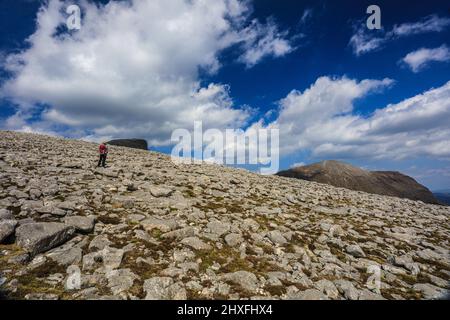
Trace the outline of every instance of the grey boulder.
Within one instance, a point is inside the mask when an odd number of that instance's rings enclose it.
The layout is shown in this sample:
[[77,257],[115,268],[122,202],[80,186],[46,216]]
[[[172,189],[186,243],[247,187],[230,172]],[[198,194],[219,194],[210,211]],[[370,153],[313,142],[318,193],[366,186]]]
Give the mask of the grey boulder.
[[0,209],[0,221],[3,220],[10,220],[14,219],[14,216],[13,215],[9,210],[5,209]]
[[169,277],[154,277],[144,281],[143,289],[146,293],[145,300],[186,300],[187,296],[186,290],[178,283],[174,283],[173,279]]
[[356,245],[349,245],[346,247],[346,251],[351,255],[357,258],[361,258],[366,256],[364,252],[361,248],[360,246]]
[[152,186],[149,190],[151,194],[155,197],[166,197],[170,196],[173,192],[173,190],[168,188]]
[[81,262],[82,258],[82,249],[77,247],[69,247],[65,248],[57,248],[53,251],[49,253],[48,254],[49,259],[50,258],[59,264],[64,266],[77,265]]
[[148,232],[154,229],[158,229],[162,232],[168,232],[173,230],[177,228],[178,227],[178,223],[173,219],[167,219],[169,220],[151,217],[141,221],[140,224],[143,226],[144,230],[148,231]]
[[316,289],[307,289],[307,290],[292,294],[288,296],[288,299],[293,300],[329,300],[329,299],[325,294],[320,291]]
[[196,250],[211,250],[212,248],[210,245],[202,241],[200,238],[196,237],[187,237],[189,238],[185,238],[180,242],[183,244]]
[[15,220],[0,220],[0,243],[1,243],[11,235],[12,235],[14,231],[17,224],[17,221]]
[[79,216],[69,216],[71,217],[67,217],[63,220],[66,225],[74,227],[77,231],[84,233],[89,233],[93,231],[94,230],[95,222],[95,218],[93,217]]
[[114,295],[118,295],[123,292],[126,291],[132,287],[135,280],[139,277],[128,269],[120,269],[116,270],[107,270],[106,277],[108,281],[108,286],[111,290]]
[[252,273],[247,271],[241,271],[238,271],[231,273],[224,274],[221,278],[225,281],[228,281],[240,286],[243,289],[247,291],[252,293],[256,293],[258,289],[258,280],[256,276]]
[[20,225],[16,230],[16,240],[17,244],[33,255],[44,252],[68,241],[74,235],[75,229],[71,226],[60,223],[52,222],[47,223],[42,222],[38,223],[31,223]]

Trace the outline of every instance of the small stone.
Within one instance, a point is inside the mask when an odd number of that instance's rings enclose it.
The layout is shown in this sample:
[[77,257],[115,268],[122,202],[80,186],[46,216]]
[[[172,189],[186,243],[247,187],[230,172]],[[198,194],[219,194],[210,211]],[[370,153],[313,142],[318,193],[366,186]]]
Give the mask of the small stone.
[[197,237],[187,237],[189,238],[185,238],[180,242],[183,244],[192,248],[196,250],[211,250],[212,248],[211,246],[207,244]]
[[359,292],[358,291],[355,287],[352,282],[345,280],[337,280],[333,282],[341,294],[343,294],[346,299],[353,300],[357,300],[359,296]]
[[94,230],[95,222],[95,218],[93,217],[77,216],[72,216],[64,218],[64,222],[66,225],[74,227],[77,231],[84,233],[89,233],[93,231]]
[[412,272],[410,273],[415,276],[415,275],[419,274],[420,270],[420,268],[418,264],[414,262],[411,256],[407,255],[402,255],[404,256],[398,256],[394,257],[394,259],[393,264],[397,266],[403,267],[408,270]]
[[175,238],[176,239],[181,240],[188,237],[193,237],[195,234],[195,228],[191,227],[187,227],[183,228],[165,233],[161,236],[162,238],[167,239]]
[[127,218],[130,222],[135,223],[137,223],[145,219],[147,217],[141,214],[130,214],[130,216],[129,214]]
[[215,234],[218,236],[220,236],[226,233],[230,230],[230,224],[221,222],[219,221],[212,221],[207,224],[207,228],[211,231],[211,233]]
[[65,211],[70,210],[72,211],[76,209],[77,204],[75,202],[69,201],[64,201],[57,204],[58,209],[59,208],[65,210]]
[[187,293],[185,289],[182,284],[182,283],[179,282],[172,285],[168,288],[168,291],[170,299],[175,300],[187,300]]
[[8,259],[8,262],[9,264],[24,265],[30,261],[30,256],[28,253],[24,253],[22,254],[16,255]]
[[45,283],[49,284],[53,286],[56,286],[61,283],[64,279],[64,275],[60,273],[56,273],[51,275],[50,275],[45,279]]
[[425,260],[428,260],[437,261],[441,260],[441,255],[440,255],[436,252],[430,249],[423,249],[425,250],[418,251],[417,254],[419,257]]
[[348,245],[346,248],[347,253],[348,253],[353,256],[357,258],[361,258],[366,256],[364,252],[361,248],[360,246],[356,245]]
[[132,287],[135,280],[139,277],[128,269],[119,269],[117,270],[111,270],[106,273],[106,277],[108,281],[108,286],[111,290],[114,295],[117,295],[125,291],[126,291]]
[[222,276],[221,275],[221,279],[225,281],[229,281],[235,284],[240,286],[243,289],[251,293],[256,293],[258,288],[258,282],[257,278],[253,273],[246,271],[237,271],[235,272],[226,274]]
[[55,206],[44,206],[42,207],[36,209],[36,210],[40,215],[49,214],[55,216],[62,217],[66,215],[67,214],[66,210],[64,210]]
[[96,269],[102,266],[106,271],[115,269],[119,268],[123,258],[124,253],[124,249],[119,249],[108,247],[106,247],[100,251],[91,253],[84,255],[83,260],[83,270],[87,270],[87,271]]
[[25,295],[24,299],[25,298],[27,300],[59,300],[59,296],[55,294],[41,293],[32,293]]
[[186,249],[186,248],[182,250],[174,250],[173,255],[173,257],[174,261],[183,263],[182,262],[195,258],[195,256],[194,252],[189,249]]
[[143,289],[146,294],[145,300],[171,300],[173,297],[173,293],[169,289],[172,284],[173,286],[173,279],[169,277],[155,277],[145,280],[143,287]]
[[63,168],[74,169],[81,169],[82,167],[82,163],[74,162],[70,162],[72,163],[66,163],[62,165]]
[[366,289],[362,289],[364,290],[360,291],[358,299],[361,300],[387,300],[380,294],[378,294],[373,292]]
[[96,168],[94,172],[96,174],[102,175],[111,178],[118,178],[119,174],[119,172],[113,170],[108,168]]
[[339,292],[334,283],[328,280],[324,279],[318,281],[314,284],[316,288],[320,290],[326,294],[329,298],[333,299],[337,299],[339,296]]
[[225,236],[225,242],[226,242],[228,246],[232,247],[236,247],[237,246],[244,241],[244,240],[240,234],[232,233]]
[[435,286],[443,287],[443,288],[447,287],[448,283],[447,281],[439,277],[433,276],[435,275],[427,274],[427,277],[429,277],[432,284],[437,285]]
[[75,265],[79,264],[81,262],[82,258],[82,251],[80,248],[74,247],[68,247],[70,248],[59,249],[61,250],[56,250],[48,254],[47,256],[59,264],[64,266]]
[[443,299],[449,292],[446,290],[435,286],[430,284],[428,284],[424,283],[414,284],[413,289],[415,291],[417,291],[421,293],[424,299],[430,300]]
[[186,283],[186,288],[193,291],[197,291],[197,292],[202,290],[203,288],[203,287],[199,282],[191,280]]
[[0,209],[0,221],[3,220],[14,220],[14,216],[9,210],[5,209]]
[[89,250],[93,251],[96,250],[101,250],[103,249],[111,244],[111,241],[104,235],[98,235],[90,242],[89,246]]
[[158,229],[162,232],[168,232],[177,228],[178,227],[178,223],[174,220],[173,219],[167,220],[155,218],[151,217],[144,220],[139,223],[143,226],[144,230],[148,231],[148,232],[154,229]]
[[275,244],[282,245],[286,244],[287,242],[286,238],[283,235],[279,230],[272,230],[274,231],[270,231],[268,234],[269,239]]
[[168,267],[160,272],[160,275],[170,277],[176,277],[184,274],[185,272],[183,269],[174,267]]
[[301,300],[329,300],[329,299],[325,294],[320,291],[316,289],[307,289],[307,290],[299,292],[289,296],[288,298],[290,299]]
[[167,188],[161,187],[152,186],[149,190],[151,194],[155,197],[167,197],[172,194],[173,190]]
[[190,271],[197,272],[199,271],[199,264],[195,262],[184,262],[179,264],[178,267],[182,269],[184,273],[186,273]]
[[123,208],[128,209],[132,209],[135,205],[135,203],[133,199],[126,199],[123,203]]
[[132,182],[130,182],[126,184],[127,191],[131,192],[139,190],[138,189],[138,187]]

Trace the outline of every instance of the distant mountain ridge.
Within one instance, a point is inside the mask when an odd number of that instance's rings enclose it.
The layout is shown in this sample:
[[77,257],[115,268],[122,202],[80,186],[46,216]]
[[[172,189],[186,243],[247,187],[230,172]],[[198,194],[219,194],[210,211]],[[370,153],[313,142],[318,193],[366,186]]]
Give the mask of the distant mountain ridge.
[[425,187],[412,178],[399,172],[387,171],[368,171],[351,165],[346,163],[334,160],[329,160],[305,166],[297,167],[277,173],[280,176],[288,177],[323,183],[339,187],[376,194],[406,198],[413,200],[420,200],[426,203],[439,204],[439,202],[430,190]]

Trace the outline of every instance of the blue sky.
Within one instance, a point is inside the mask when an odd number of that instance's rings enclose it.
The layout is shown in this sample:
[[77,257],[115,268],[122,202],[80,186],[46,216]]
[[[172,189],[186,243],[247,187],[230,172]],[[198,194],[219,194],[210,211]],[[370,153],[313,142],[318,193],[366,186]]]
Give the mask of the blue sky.
[[[263,126],[280,128],[280,169],[303,163],[310,163],[327,159],[340,159],[371,170],[396,170],[410,175],[433,190],[450,188],[450,47],[450,7],[446,1],[425,1],[412,4],[408,1],[253,1],[219,0],[207,6],[200,1],[171,0],[123,1],[118,2],[5,0],[0,3],[0,78],[0,127],[4,129],[48,133],[95,141],[126,136],[145,137],[156,150],[171,152],[170,134],[174,129],[188,127],[195,120],[201,120],[207,128],[250,128],[261,120]],[[79,4],[83,13],[81,30],[70,32],[64,29],[65,9],[69,4]],[[382,30],[368,30],[365,25],[367,6],[377,4],[381,9]]]

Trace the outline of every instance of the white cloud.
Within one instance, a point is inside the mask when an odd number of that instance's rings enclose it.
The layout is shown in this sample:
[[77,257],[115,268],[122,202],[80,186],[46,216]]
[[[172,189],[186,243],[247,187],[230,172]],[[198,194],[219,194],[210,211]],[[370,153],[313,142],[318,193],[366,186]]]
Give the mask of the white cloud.
[[[169,0],[109,2],[105,5],[98,5],[86,0],[79,2],[84,14],[80,31],[57,33],[67,17],[63,10],[70,2],[51,0],[38,11],[36,31],[28,38],[29,47],[18,54],[8,55],[4,67],[15,75],[1,87],[1,96],[18,105],[20,117],[28,119],[39,110],[34,106],[39,105],[45,109],[41,114],[41,120],[31,125],[51,131],[56,127],[65,134],[84,136],[88,139],[99,137],[127,137],[131,136],[147,138],[152,145],[168,145],[171,133],[176,128],[191,128],[195,120],[203,120],[205,128],[241,127],[248,120],[249,110],[235,107],[231,98],[229,86],[222,84],[200,85],[199,69],[214,73],[220,68],[219,54],[223,49],[233,46],[240,48],[243,62],[250,67],[266,57],[279,57],[291,51],[289,41],[285,39],[286,33],[280,32],[273,21],[263,24],[257,21],[249,21],[249,5],[247,1],[230,0],[204,1]],[[18,124],[17,129],[30,123]]]
[[353,110],[353,101],[364,96],[368,93],[388,86],[392,84],[392,80],[388,79],[381,80],[366,80],[359,82],[345,77],[341,78],[319,77],[311,87],[302,92],[295,90],[290,93],[280,102],[281,110],[278,118],[272,125],[278,126],[280,130],[281,145],[285,152],[289,153],[298,150],[322,145],[324,141],[331,142],[337,139],[350,140],[353,138],[352,132],[348,132],[345,128],[353,119],[351,113]]
[[251,67],[260,62],[264,57],[281,57],[289,53],[294,49],[286,38],[287,36],[287,32],[279,32],[276,24],[271,19],[264,25],[255,20],[253,20],[251,25],[242,31],[239,36],[244,42],[244,47],[245,49],[244,54],[240,56],[240,61],[246,64],[247,67]]
[[407,54],[401,61],[409,66],[413,72],[417,73],[423,69],[431,62],[445,62],[450,60],[450,49],[445,45],[440,46],[440,47],[432,49],[426,48],[422,48],[415,51]]
[[430,15],[423,18],[419,21],[411,23],[405,23],[398,25],[394,25],[394,26],[391,32],[392,36],[398,37],[407,36],[415,34],[421,34],[431,32],[440,32],[444,30],[450,25],[450,18],[444,17],[440,17],[436,15]]
[[384,44],[385,40],[383,37],[375,37],[369,32],[365,26],[356,30],[355,34],[351,38],[349,44],[352,46],[354,54],[358,56],[375,50],[379,48]]
[[445,168],[431,169],[426,169],[425,171],[419,172],[415,171],[415,175],[420,178],[435,177],[435,176],[446,177],[450,178],[450,167],[443,167]]
[[364,21],[359,22],[355,27],[355,33],[351,38],[349,43],[353,49],[354,54],[358,56],[381,48],[388,42],[402,37],[433,32],[440,32],[446,29],[450,24],[450,18],[444,17],[440,17],[436,15],[429,15],[416,22],[399,24],[394,26],[390,31],[380,30],[368,30]]
[[314,158],[345,158],[400,159],[408,157],[430,156],[435,158],[450,159],[450,82],[438,88],[430,90],[401,102],[377,110],[367,118],[354,113],[354,101],[374,91],[389,87],[392,83],[390,79],[358,81],[346,78],[337,78],[321,77],[308,89],[302,92],[293,91],[280,103],[281,107],[278,119],[268,126],[280,128],[280,146],[283,154],[309,150]]
[[413,177],[421,183],[429,187],[431,190],[436,191],[445,189],[445,190],[449,189],[448,183],[450,176],[450,167],[448,164],[442,163],[434,163],[432,168],[425,166],[406,168],[401,171],[410,176]]
[[312,18],[313,14],[313,9],[309,8],[308,8],[306,9],[305,9],[302,16],[300,20],[301,23],[304,24],[309,20]]
[[294,163],[289,167],[292,168],[301,167],[306,165],[306,163],[304,162],[296,162],[298,163]]
[[42,134],[52,136],[57,136],[60,135],[56,132],[40,125],[36,126],[29,125],[28,122],[31,116],[30,114],[24,113],[18,110],[18,112],[4,120],[0,123],[1,127],[7,130],[13,130],[21,132]]

